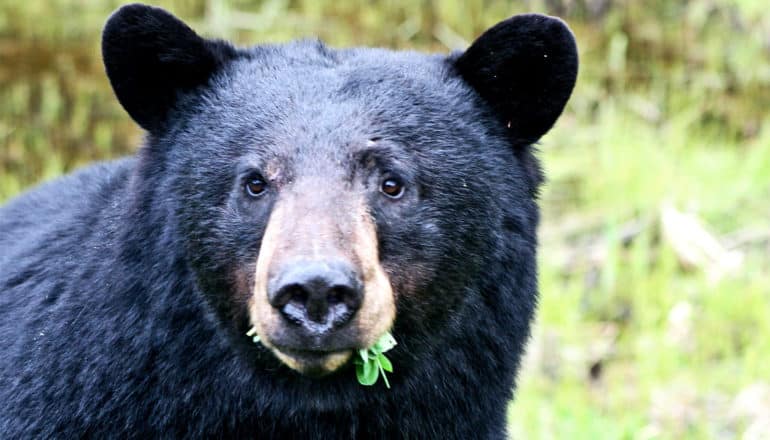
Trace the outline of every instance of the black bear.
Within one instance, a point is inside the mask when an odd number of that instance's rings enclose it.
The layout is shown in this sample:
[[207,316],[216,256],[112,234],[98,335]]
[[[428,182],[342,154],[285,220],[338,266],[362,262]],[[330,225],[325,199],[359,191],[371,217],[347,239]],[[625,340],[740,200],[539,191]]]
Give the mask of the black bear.
[[[0,431],[4,438],[461,438],[505,438],[507,408],[537,300],[536,261],[537,193],[542,177],[532,146],[556,121],[573,89],[578,63],[574,38],[562,20],[536,14],[514,16],[485,31],[466,51],[439,56],[365,48],[334,50],[315,40],[242,48],[202,38],[168,12],[144,5],[128,5],[115,12],[106,23],[102,44],[107,75],[123,108],[148,134],[136,157],[96,165],[40,186],[10,201],[0,211]],[[393,366],[388,381],[365,387],[356,381],[355,357],[388,333],[398,342],[387,356]],[[252,327],[260,341],[251,342]]]

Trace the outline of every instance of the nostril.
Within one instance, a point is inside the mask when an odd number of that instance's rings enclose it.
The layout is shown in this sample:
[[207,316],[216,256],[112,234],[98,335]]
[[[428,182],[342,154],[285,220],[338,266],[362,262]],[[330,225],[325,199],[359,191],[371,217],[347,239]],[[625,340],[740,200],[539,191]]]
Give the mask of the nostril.
[[296,305],[304,307],[304,305],[307,301],[308,293],[301,284],[294,283],[281,287],[276,294],[272,297],[270,302],[273,307],[280,309],[293,302]]
[[346,285],[336,285],[329,290],[328,297],[328,301],[330,305],[336,305],[340,304],[343,305],[352,311],[356,310],[360,307],[361,297],[357,289]]
[[306,312],[306,306],[309,294],[301,284],[289,284],[279,289],[271,298],[270,303],[275,308],[282,314],[287,321],[295,325],[302,325]]

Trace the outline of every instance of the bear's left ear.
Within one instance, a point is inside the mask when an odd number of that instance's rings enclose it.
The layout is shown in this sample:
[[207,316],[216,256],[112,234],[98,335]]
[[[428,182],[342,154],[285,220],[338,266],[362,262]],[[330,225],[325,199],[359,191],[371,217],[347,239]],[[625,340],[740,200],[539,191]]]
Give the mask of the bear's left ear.
[[169,110],[174,106],[179,92],[189,90],[206,83],[212,74],[237,55],[237,51],[227,43],[203,39],[181,21],[162,9],[140,4],[131,4],[122,7],[112,14],[105,26],[102,37],[102,52],[107,74],[118,99],[129,114],[140,126],[151,132],[157,132],[165,127]]
[[508,128],[516,144],[530,144],[535,142],[551,128],[561,113],[574,87],[578,68],[577,48],[573,34],[561,19],[537,14],[516,15],[496,25],[485,32],[463,53],[455,61],[455,66],[460,74],[491,106]]

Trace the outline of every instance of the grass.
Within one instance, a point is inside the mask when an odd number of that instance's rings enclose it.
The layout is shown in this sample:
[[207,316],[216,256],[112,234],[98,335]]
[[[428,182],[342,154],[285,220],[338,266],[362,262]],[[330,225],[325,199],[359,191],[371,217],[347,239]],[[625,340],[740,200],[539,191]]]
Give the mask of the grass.
[[[663,202],[696,212],[719,237],[751,228],[769,233],[770,192],[770,129],[750,142],[733,143],[703,135],[680,118],[656,128],[610,100],[593,123],[568,119],[543,141],[543,158],[550,180],[543,194],[545,209],[540,257],[542,294],[539,317],[515,403],[510,410],[512,433],[518,438],[737,438],[749,424],[760,422],[734,410],[738,394],[752,385],[769,383],[766,366],[770,360],[770,263],[766,238],[743,245],[744,263],[735,275],[714,281],[706,270],[684,270],[672,248],[660,236],[658,216]],[[565,253],[563,249],[580,249],[568,224],[588,224],[591,231],[577,235],[592,241],[593,251]],[[619,231],[621,224],[641,219],[646,225],[631,243],[621,243]],[[599,262],[591,260],[596,253],[603,256]]]
[[[770,428],[770,318],[770,125],[766,110],[770,99],[770,61],[765,42],[770,40],[770,15],[763,0],[614,1],[604,10],[597,1],[403,0],[362,4],[327,0],[164,0],[159,2],[188,20],[204,33],[246,42],[283,40],[317,34],[333,45],[371,45],[441,51],[463,47],[482,30],[510,14],[532,10],[561,14],[574,27],[581,49],[581,73],[574,96],[559,123],[542,141],[541,155],[549,180],[543,191],[540,260],[541,303],[537,322],[510,416],[511,435],[516,438],[595,439],[761,438],[763,422]],[[92,161],[131,153],[142,137],[113,98],[99,61],[98,34],[105,17],[120,3],[61,0],[0,1],[0,124],[0,202],[33,184]],[[721,243],[743,254],[738,271],[720,278],[712,266],[688,267],[660,224],[663,207],[671,207],[698,219]]]

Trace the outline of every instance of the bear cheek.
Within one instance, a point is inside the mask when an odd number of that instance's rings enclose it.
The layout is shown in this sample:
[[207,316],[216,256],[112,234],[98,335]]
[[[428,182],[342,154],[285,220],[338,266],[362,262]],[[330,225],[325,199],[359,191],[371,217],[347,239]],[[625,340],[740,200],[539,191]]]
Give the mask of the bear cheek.
[[253,295],[253,291],[255,270],[255,263],[237,266],[230,272],[230,278],[232,287],[231,294],[228,299],[230,303],[228,318],[237,325],[243,322],[244,319],[248,319],[250,311],[250,302]]

